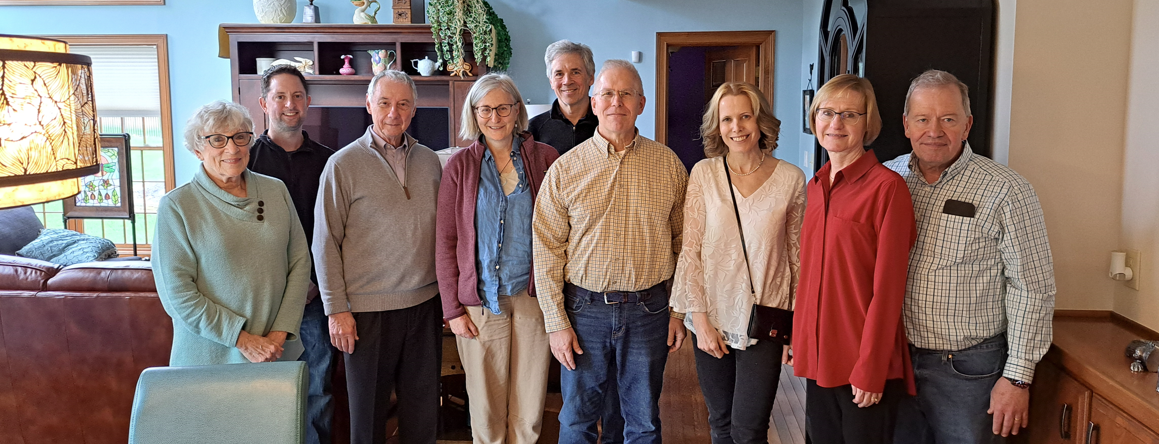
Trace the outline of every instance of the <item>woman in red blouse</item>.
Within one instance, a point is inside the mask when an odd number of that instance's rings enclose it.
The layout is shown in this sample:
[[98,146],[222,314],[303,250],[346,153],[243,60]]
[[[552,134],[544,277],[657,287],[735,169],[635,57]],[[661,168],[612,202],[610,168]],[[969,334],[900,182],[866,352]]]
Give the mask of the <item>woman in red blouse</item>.
[[910,193],[903,179],[879,163],[872,151],[865,148],[880,133],[881,123],[872,86],[866,79],[847,74],[834,77],[819,90],[810,110],[813,132],[831,159],[807,183],[807,204],[801,238],[801,276],[794,320],[792,364],[796,375],[807,378],[807,412],[811,441],[827,443],[892,443],[898,401],[905,393],[914,394],[912,371],[902,319],[909,251],[915,240],[916,230]]

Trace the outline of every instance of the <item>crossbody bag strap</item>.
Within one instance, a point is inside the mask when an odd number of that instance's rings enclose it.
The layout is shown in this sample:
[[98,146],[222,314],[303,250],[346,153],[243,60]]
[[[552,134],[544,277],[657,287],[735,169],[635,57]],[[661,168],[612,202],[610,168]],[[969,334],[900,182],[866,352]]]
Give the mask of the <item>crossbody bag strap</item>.
[[755,285],[753,284],[747,249],[740,218],[738,206],[736,200],[729,168],[727,164],[727,154],[724,157],[724,167],[726,175],[728,189],[729,189],[732,202],[742,245],[742,250],[746,265],[746,271],[748,275],[748,279],[750,284],[750,291],[754,297],[754,304],[756,303],[755,292]]

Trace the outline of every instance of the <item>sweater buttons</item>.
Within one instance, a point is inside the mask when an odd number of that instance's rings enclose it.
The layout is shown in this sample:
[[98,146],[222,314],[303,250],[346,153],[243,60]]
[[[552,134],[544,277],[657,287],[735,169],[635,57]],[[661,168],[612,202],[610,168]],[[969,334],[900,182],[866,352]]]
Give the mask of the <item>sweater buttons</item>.
[[264,206],[264,201],[260,200],[258,202],[259,207]]
[[264,208],[260,208],[260,206],[257,210],[258,215],[259,214],[263,214],[264,212]]
[[257,218],[258,221],[263,221],[265,217],[259,214],[256,218]]

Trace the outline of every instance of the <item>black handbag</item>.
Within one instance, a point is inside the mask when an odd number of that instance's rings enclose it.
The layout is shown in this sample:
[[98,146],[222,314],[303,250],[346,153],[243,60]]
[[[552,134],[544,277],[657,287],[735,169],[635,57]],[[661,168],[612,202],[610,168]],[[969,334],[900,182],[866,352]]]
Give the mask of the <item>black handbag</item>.
[[[792,332],[793,312],[778,308],[759,305],[754,302],[750,315],[750,320],[748,325],[747,334],[750,338],[761,340],[778,340],[787,345],[790,341]],[[750,287],[754,301],[756,300],[755,289],[751,276],[751,268],[749,261],[737,204],[726,157],[724,163],[726,176],[740,235]]]

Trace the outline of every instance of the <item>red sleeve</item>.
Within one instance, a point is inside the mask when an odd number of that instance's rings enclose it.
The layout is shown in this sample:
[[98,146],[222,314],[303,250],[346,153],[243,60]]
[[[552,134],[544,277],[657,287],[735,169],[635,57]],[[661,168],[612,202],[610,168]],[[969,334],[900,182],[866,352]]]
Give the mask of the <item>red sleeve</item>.
[[462,197],[459,183],[462,172],[466,150],[462,150],[449,159],[440,183],[437,206],[435,241],[435,255],[437,280],[442,302],[444,319],[449,320],[465,315],[466,311],[458,299],[459,272],[457,252],[459,208]]
[[873,278],[873,293],[866,316],[858,358],[849,379],[853,386],[872,393],[882,393],[897,343],[897,335],[902,327],[901,318],[905,294],[910,250],[916,239],[916,227],[911,196],[905,182],[895,173],[891,173],[889,180],[880,187],[875,201],[878,211],[874,229],[878,233]]

